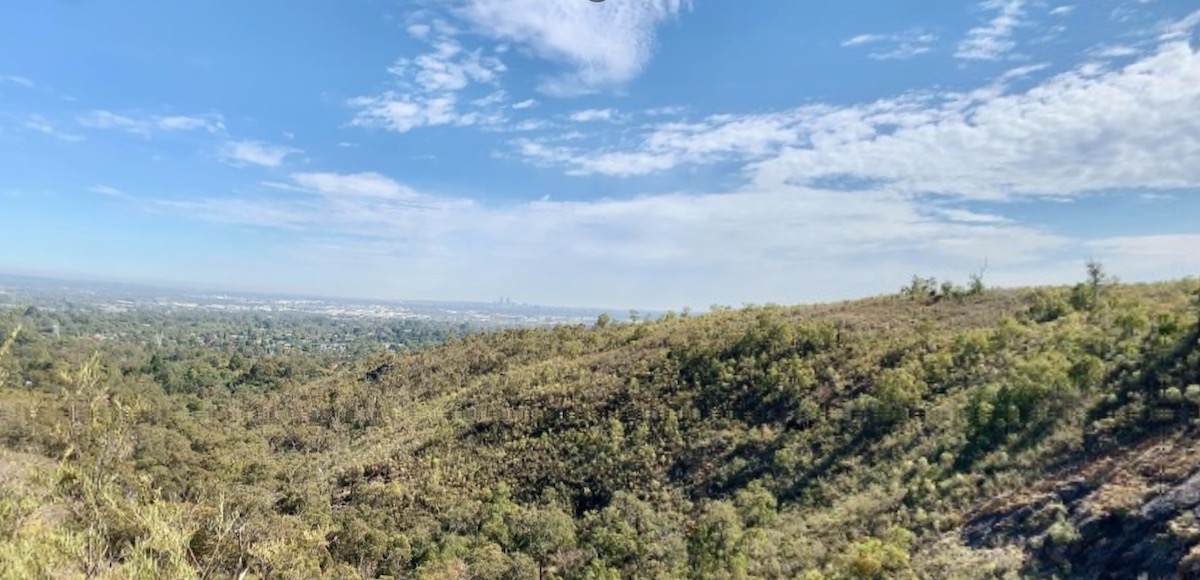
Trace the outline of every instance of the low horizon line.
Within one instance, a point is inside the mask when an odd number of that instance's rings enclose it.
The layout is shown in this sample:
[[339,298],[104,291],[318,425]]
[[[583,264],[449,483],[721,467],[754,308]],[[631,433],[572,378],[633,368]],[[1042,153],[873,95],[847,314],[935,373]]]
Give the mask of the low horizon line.
[[[280,290],[221,288],[204,283],[117,277],[69,273],[51,273],[16,269],[0,268],[0,277],[23,277],[55,282],[128,285],[142,288],[178,291],[222,293],[232,295],[253,295],[332,300],[352,300],[379,303],[410,303],[494,305],[500,301],[439,299],[429,298],[388,298],[310,293]],[[665,314],[671,310],[629,307],[573,306],[528,303],[511,300],[510,305],[528,307],[609,312],[634,311],[645,313]]]

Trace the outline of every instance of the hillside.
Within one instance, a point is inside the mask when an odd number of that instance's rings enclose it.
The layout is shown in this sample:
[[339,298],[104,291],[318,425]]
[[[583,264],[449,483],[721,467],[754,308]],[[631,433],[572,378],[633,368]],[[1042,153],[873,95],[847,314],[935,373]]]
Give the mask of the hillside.
[[0,487],[0,577],[391,578],[810,578],[1149,577],[1200,577],[1200,285],[1193,281],[1119,286],[1098,271],[1074,288],[964,291],[917,281],[902,294],[814,307],[751,306],[642,322],[612,322],[454,336],[441,346],[411,352],[373,354],[337,368],[287,360],[240,360],[226,350],[196,354],[217,370],[205,388],[164,387],[150,347],[118,349],[88,360],[88,343],[49,344],[21,338],[16,316],[3,326],[14,339],[0,368]]

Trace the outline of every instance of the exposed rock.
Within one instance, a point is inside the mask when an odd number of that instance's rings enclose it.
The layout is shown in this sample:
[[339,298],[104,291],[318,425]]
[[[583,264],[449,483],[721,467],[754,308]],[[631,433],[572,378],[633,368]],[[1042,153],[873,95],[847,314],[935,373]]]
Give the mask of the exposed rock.
[[1070,482],[1032,501],[981,515],[967,522],[962,531],[964,542],[972,547],[989,548],[1016,545],[1031,553],[1029,574],[1039,576],[1056,575],[1073,578],[1200,578],[1200,544],[1196,534],[1183,534],[1170,524],[1178,518],[1200,513],[1200,471],[1179,482],[1147,490],[1148,497],[1133,509],[1106,509],[1097,497],[1103,486],[1094,488],[1081,481]]
[[1146,503],[1140,511],[1141,517],[1156,521],[1172,517],[1181,512],[1197,507],[1200,503],[1200,471],[1186,481],[1173,488],[1169,492],[1159,496]]

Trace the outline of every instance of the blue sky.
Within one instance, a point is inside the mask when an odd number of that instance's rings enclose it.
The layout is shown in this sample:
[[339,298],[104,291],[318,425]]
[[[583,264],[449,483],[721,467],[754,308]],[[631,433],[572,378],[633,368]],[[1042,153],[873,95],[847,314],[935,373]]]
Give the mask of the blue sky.
[[528,303],[658,308],[822,301],[894,291],[916,273],[964,281],[987,260],[986,282],[1001,285],[1063,283],[1080,279],[1086,259],[1097,258],[1126,281],[1200,274],[1200,11],[1191,0],[985,0],[977,2],[718,2],[714,0],[496,0],[180,2],[64,0],[10,4],[0,17],[0,270],[374,298],[492,300],[504,295]]

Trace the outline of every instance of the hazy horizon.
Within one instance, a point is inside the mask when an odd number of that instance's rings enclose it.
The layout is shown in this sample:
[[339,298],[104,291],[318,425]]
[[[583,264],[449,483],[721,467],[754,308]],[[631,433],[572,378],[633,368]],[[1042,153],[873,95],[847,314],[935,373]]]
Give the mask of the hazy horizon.
[[[425,303],[488,305],[499,304],[502,299],[508,299],[512,306],[569,310],[621,312],[632,310],[648,313],[665,313],[666,310],[649,309],[635,305],[619,305],[615,306],[576,304],[543,304],[526,302],[511,296],[499,296],[489,300],[448,300],[418,297],[359,295],[334,295],[277,290],[212,286],[202,282],[123,278],[109,278],[75,274],[0,269],[0,288],[4,287],[4,281],[9,278],[28,279],[66,284],[68,288],[83,287],[90,285],[104,285],[129,286],[144,290],[160,290],[166,292],[187,292],[220,293],[235,297],[246,296],[324,300],[370,303],[420,304]],[[707,308],[689,307],[698,312]]]

